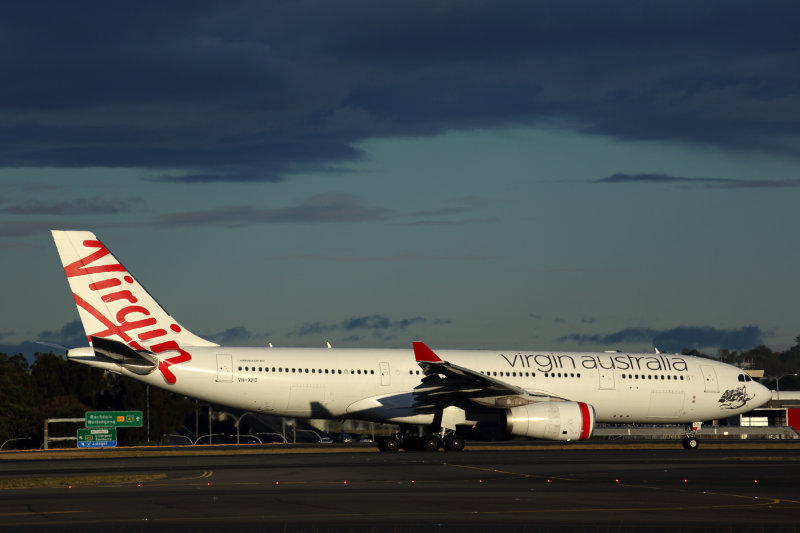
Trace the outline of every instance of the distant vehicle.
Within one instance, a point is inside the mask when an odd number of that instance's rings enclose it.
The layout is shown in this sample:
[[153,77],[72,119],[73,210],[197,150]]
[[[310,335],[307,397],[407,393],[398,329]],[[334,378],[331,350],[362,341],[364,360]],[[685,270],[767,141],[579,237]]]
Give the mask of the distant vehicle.
[[349,443],[352,441],[352,437],[349,435],[346,434],[342,436],[342,442],[345,443]]
[[319,441],[319,443],[329,444],[333,443],[333,439],[329,437],[321,437]]
[[362,436],[359,442],[364,443],[372,443],[373,441],[373,439],[369,436]]

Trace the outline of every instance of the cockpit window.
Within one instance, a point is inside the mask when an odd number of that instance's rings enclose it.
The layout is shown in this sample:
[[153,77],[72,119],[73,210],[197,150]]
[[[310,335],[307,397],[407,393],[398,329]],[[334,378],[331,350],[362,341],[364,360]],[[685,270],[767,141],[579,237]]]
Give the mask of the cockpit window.
[[752,381],[751,377],[747,374],[742,374],[738,375],[738,381],[743,382],[748,382]]

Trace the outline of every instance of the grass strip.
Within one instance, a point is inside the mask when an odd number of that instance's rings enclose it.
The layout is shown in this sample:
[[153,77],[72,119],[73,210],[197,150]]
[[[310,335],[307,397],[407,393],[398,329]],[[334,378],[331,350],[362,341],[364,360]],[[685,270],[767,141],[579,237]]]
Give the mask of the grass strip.
[[0,479],[0,490],[13,489],[44,488],[51,488],[73,486],[88,486],[106,484],[118,484],[153,481],[167,478],[165,473],[155,473],[153,474],[122,474],[94,475],[56,476],[51,476],[15,478]]

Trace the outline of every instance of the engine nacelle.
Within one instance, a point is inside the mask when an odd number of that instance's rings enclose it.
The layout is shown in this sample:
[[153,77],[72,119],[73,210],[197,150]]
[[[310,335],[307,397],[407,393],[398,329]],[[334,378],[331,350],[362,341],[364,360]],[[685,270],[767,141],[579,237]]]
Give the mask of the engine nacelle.
[[591,436],[595,422],[595,413],[593,407],[582,402],[561,401],[539,402],[506,409],[506,431],[511,435],[553,440],[567,441],[572,440],[586,440]]

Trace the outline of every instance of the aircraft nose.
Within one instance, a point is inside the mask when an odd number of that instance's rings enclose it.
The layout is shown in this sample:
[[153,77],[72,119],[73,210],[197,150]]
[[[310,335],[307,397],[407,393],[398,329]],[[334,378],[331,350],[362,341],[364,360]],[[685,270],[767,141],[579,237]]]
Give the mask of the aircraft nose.
[[755,396],[753,404],[756,407],[762,406],[771,400],[772,396],[772,391],[763,385],[759,383],[753,383],[755,390]]

